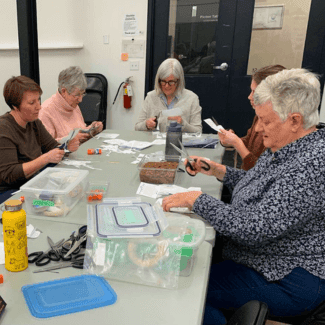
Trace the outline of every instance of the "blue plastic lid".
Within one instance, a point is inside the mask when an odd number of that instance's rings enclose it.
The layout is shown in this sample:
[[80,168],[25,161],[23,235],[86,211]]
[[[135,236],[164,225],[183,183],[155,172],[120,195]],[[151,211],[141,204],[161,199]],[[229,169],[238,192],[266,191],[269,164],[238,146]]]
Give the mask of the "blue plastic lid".
[[51,281],[23,286],[22,291],[29,309],[32,315],[39,318],[45,318],[67,314],[82,311],[113,304],[117,301],[117,296],[115,292],[104,278],[94,275],[82,275]]

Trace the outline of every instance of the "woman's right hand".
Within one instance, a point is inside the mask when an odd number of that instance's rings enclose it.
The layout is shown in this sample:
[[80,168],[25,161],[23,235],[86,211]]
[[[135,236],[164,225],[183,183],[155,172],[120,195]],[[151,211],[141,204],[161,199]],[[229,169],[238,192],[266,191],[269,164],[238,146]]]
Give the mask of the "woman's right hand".
[[[214,176],[220,180],[222,180],[226,172],[226,167],[213,161],[203,157],[193,156],[191,156],[192,159],[196,159],[196,161],[191,162],[192,168],[193,166],[194,171],[192,171],[189,167],[184,167],[186,168],[189,173],[193,175],[200,173],[210,176]],[[203,168],[206,168],[208,163],[209,167],[210,165],[210,170],[206,170]],[[187,166],[186,165],[188,161],[187,158],[184,163],[185,166]]]
[[45,158],[46,156],[47,163],[59,163],[62,159],[65,153],[63,149],[55,148],[44,154]]
[[81,144],[82,143],[83,143],[90,139],[91,135],[87,133],[83,133],[79,131],[75,138],[77,138]]
[[157,119],[156,117],[152,117],[146,120],[146,125],[147,129],[154,129],[156,127]]

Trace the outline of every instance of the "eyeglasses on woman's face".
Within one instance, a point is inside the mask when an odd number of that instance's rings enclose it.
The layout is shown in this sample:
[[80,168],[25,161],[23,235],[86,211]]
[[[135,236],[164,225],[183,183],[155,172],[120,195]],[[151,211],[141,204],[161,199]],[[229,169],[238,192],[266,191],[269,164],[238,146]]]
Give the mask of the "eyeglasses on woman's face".
[[82,97],[83,98],[86,94],[86,92],[84,91],[77,91],[79,92],[71,93],[69,94],[76,98]]
[[167,83],[169,86],[173,86],[177,84],[178,82],[178,80],[169,80],[171,81],[161,80],[160,78],[159,82],[161,86],[166,86]]

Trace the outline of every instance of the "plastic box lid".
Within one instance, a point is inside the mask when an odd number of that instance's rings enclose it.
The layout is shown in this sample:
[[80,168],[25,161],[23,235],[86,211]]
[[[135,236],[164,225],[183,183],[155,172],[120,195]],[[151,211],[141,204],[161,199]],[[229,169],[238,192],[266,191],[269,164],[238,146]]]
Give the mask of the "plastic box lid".
[[32,315],[38,318],[45,318],[67,314],[82,311],[113,304],[117,301],[117,296],[115,292],[104,278],[94,275],[82,275],[51,281],[23,286],[22,291],[29,309]]
[[138,198],[120,198],[116,199],[104,199],[104,202],[94,205],[88,205],[88,224],[92,225],[98,237],[105,238],[148,237],[159,236],[166,227],[167,226],[167,222],[161,207],[153,206],[149,203],[145,202],[141,202]]
[[74,169],[60,168],[52,167],[54,168],[47,168],[20,187],[21,190],[27,192],[40,193],[44,191],[50,192],[53,194],[64,194],[68,193],[72,190],[89,175],[89,171],[85,170],[77,169],[79,170]]

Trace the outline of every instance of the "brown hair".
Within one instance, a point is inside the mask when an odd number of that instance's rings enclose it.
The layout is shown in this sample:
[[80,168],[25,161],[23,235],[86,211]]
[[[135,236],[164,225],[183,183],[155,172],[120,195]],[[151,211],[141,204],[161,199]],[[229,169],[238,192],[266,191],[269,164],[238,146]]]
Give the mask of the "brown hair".
[[19,109],[23,96],[24,92],[29,91],[38,91],[41,96],[43,92],[40,86],[33,80],[25,76],[16,76],[18,77],[13,77],[11,78],[5,83],[3,91],[4,98],[8,106],[12,109],[16,108]]
[[286,69],[284,66],[280,65],[270,65],[257,70],[252,76],[252,80],[254,80],[258,86],[264,79],[266,79],[268,76],[273,75],[281,71]]

